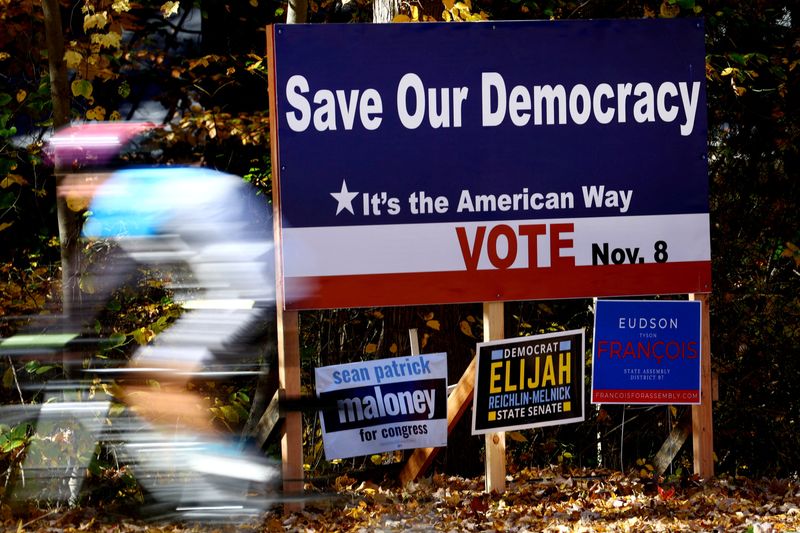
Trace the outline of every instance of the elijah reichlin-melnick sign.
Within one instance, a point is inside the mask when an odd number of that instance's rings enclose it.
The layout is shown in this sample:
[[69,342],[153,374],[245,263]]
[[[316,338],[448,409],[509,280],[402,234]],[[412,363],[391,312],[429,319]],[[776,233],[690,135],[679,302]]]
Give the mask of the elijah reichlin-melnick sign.
[[472,434],[478,434],[523,429],[584,421],[584,329],[480,343],[478,345],[473,412]]

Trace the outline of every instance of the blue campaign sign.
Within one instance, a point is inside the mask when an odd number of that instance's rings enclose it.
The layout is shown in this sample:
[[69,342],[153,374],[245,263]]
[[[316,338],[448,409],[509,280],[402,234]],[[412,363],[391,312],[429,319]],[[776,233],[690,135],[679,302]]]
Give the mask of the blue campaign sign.
[[270,61],[276,203],[280,208],[280,253],[287,308],[309,308],[699,292],[710,291],[704,32],[701,20],[634,20],[502,22],[474,24],[276,25],[270,30]]
[[697,301],[631,301],[599,300],[596,305],[592,370],[592,403],[659,404],[700,404],[700,359],[707,355],[701,353],[701,303]]

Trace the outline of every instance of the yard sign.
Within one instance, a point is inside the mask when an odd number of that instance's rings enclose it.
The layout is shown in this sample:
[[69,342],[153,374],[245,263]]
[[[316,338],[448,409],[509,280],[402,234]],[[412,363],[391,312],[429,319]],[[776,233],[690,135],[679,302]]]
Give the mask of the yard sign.
[[478,345],[476,380],[473,407],[472,434],[479,434],[516,429],[524,429],[584,421],[584,329],[480,343]]
[[706,163],[706,118],[704,34],[701,20],[510,21],[474,24],[280,25],[273,27],[271,89],[274,100],[276,203],[279,208],[279,250],[285,309],[376,306],[704,292],[710,292],[710,253]]
[[317,396],[331,407],[321,411],[320,415],[326,459],[345,458],[404,449],[447,446],[447,371],[446,354],[440,353],[359,362],[315,368]]
[[708,355],[702,353],[701,338],[701,303],[697,301],[637,301],[599,300],[596,304],[592,370],[592,403],[651,404],[699,404],[701,390],[701,358]]

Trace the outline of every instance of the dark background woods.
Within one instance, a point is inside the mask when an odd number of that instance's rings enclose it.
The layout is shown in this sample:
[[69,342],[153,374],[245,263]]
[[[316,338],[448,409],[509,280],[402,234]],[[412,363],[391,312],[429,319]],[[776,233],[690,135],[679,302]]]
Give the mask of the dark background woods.
[[[410,20],[533,19],[675,17],[703,17],[706,27],[710,198],[712,229],[713,289],[711,304],[713,368],[719,379],[719,399],[714,406],[716,471],[752,475],[793,475],[800,467],[797,433],[800,414],[800,306],[797,295],[800,276],[800,249],[798,155],[800,124],[797,66],[800,55],[800,7],[796,1],[561,1],[491,0],[460,3],[428,1],[403,4],[399,12]],[[240,175],[257,185],[269,202],[271,188],[264,25],[285,20],[288,5],[275,1],[226,2],[219,0],[182,1],[64,0],[60,2],[68,82],[68,108],[72,120],[122,120],[147,117],[172,126],[163,140],[173,153],[202,160],[209,166]],[[59,255],[53,176],[44,143],[53,118],[43,12],[39,0],[0,2],[0,216],[0,334],[5,337],[25,323],[24,316],[59,311]],[[301,315],[304,385],[310,388],[314,366],[409,353],[408,328],[418,328],[423,352],[448,351],[451,383],[455,381],[474,353],[475,341],[482,338],[480,305],[305,312]],[[630,409],[588,406],[586,423],[514,434],[509,440],[509,468],[557,463],[630,469],[647,465],[685,408]],[[512,336],[592,326],[591,300],[506,303],[506,336]],[[157,319],[141,310],[154,304],[163,315],[171,312],[159,288],[139,298],[120,296],[98,326],[104,335],[117,335],[134,344]],[[466,422],[458,428],[436,468],[468,475],[482,472],[481,439],[470,437]],[[313,23],[372,21],[372,4],[364,0],[309,1],[307,17]],[[318,474],[394,461],[392,457],[369,458],[344,465],[327,463],[321,454],[317,420],[306,418],[306,463]],[[59,369],[13,368],[1,360],[3,404],[24,401],[13,386],[13,374],[35,381],[56,377]],[[208,391],[219,405],[240,407],[239,416],[218,413],[219,424],[241,432],[250,404],[231,390]],[[674,465],[690,471],[691,450],[688,445]],[[5,446],[0,453],[2,463],[12,463],[18,450]],[[252,399],[255,383],[236,383],[235,387]],[[14,429],[0,426],[6,437]]]

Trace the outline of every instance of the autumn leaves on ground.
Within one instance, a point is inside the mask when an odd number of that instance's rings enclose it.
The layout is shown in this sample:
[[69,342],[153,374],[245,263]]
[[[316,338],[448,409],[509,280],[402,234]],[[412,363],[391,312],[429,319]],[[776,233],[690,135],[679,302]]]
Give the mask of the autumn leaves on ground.
[[22,519],[14,516],[5,507],[3,524],[7,531],[179,532],[287,531],[306,532],[438,531],[469,532],[513,531],[550,532],[660,531],[745,532],[761,533],[800,530],[800,482],[796,480],[758,480],[724,477],[705,482],[690,478],[669,482],[605,471],[577,470],[570,471],[525,469],[508,478],[507,491],[501,495],[485,495],[482,478],[466,478],[436,475],[402,487],[386,482],[357,481],[347,476],[339,477],[324,496],[317,498],[314,490],[302,510],[285,513],[278,507],[261,519],[243,524],[212,524],[132,522],[106,510],[83,509],[44,513]]

